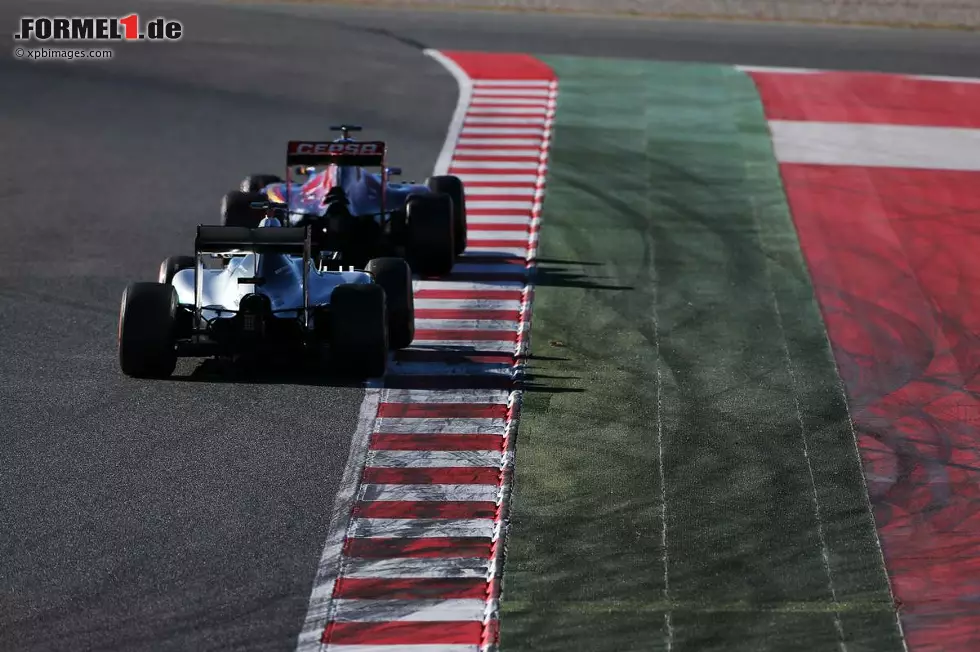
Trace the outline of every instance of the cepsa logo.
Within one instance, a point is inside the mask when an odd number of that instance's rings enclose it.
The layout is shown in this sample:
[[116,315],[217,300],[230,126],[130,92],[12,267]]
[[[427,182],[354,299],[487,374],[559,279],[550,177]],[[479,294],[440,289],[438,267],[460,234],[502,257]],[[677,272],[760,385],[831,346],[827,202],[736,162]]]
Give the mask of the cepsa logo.
[[183,25],[178,21],[157,17],[142,25],[138,13],[120,17],[99,17],[25,16],[20,19],[20,31],[14,34],[15,40],[58,41],[135,41],[139,40],[162,41],[178,41],[183,35]]
[[290,153],[301,155],[344,155],[363,156],[378,155],[382,153],[384,148],[384,142],[352,142],[348,143],[326,142],[293,142]]

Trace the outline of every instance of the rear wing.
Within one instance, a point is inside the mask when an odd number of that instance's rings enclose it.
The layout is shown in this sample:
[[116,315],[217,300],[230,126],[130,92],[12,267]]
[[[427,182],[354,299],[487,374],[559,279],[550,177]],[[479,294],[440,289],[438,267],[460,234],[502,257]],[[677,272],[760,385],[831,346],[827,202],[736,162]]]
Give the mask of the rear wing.
[[228,226],[202,226],[198,226],[195,248],[195,253],[226,253],[236,251],[246,251],[258,253],[282,253],[300,255],[309,252],[311,237],[309,227],[265,227],[255,228]]
[[[302,288],[303,296],[303,319],[305,327],[309,328],[309,293],[307,280],[311,255],[311,227],[262,227],[256,228],[225,226],[214,226],[198,225],[195,243],[195,282],[194,313],[198,321],[202,320],[202,283],[203,279],[202,254],[211,253],[229,253],[245,251],[255,253],[277,253],[299,255],[303,256]],[[239,283],[261,285],[265,283],[266,279],[257,277],[251,278],[239,278]]]
[[346,166],[375,167],[383,167],[386,159],[386,143],[382,141],[343,141],[339,142],[327,141],[289,141],[287,152],[287,166],[303,165],[316,166],[331,164]]

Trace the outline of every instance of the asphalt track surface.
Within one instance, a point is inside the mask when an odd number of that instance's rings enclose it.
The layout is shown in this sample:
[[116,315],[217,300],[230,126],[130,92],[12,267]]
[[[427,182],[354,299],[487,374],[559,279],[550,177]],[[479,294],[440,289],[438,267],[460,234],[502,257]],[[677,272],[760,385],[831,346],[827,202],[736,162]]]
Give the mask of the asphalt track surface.
[[[138,11],[184,21],[186,35],[180,43],[115,45],[116,59],[104,62],[26,62],[0,55],[0,294],[0,650],[88,649],[292,649],[300,629],[363,391],[335,385],[328,379],[282,374],[213,374],[196,361],[183,361],[171,382],[134,381],[119,374],[115,353],[115,330],[121,291],[129,280],[152,280],[163,256],[189,252],[195,224],[216,220],[218,199],[247,172],[278,171],[287,139],[324,135],[329,121],[357,120],[390,143],[393,159],[411,179],[425,177],[436,160],[457,97],[454,80],[423,54],[422,47],[500,50],[961,75],[975,74],[980,45],[971,34],[636,21],[467,13],[379,11],[307,6],[242,6],[187,2],[139,3]],[[0,3],[0,25],[14,32],[20,15],[125,15],[136,3],[61,1]]]

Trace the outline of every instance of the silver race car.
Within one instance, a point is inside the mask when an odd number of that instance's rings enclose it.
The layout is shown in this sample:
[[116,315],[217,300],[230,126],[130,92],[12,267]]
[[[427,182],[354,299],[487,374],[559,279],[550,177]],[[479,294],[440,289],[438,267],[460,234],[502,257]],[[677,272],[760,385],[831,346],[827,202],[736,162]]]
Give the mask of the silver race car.
[[[341,373],[362,378],[385,375],[389,350],[407,347],[414,337],[414,306],[410,268],[402,258],[380,258],[369,261],[364,270],[334,269],[332,252],[317,251],[312,244],[311,227],[286,227],[275,217],[265,217],[257,227],[198,226],[194,256],[169,257],[161,264],[158,282],[133,282],[124,291],[119,319],[118,348],[121,371],[130,376],[148,378],[168,377],[174,371],[178,357],[234,356],[240,354],[300,355],[307,358],[324,353]],[[222,257],[226,262],[220,269],[205,268],[205,257]]]

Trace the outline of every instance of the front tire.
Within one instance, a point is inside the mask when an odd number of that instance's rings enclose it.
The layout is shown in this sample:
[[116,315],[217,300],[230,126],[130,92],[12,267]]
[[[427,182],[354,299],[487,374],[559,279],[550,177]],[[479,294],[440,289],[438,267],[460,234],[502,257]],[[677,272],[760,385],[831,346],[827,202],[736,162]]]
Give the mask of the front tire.
[[388,257],[369,260],[365,270],[373,275],[377,284],[385,290],[389,345],[392,350],[404,349],[411,345],[415,335],[414,301],[410,266],[401,258]]
[[177,357],[176,353],[175,328],[177,305],[177,295],[172,286],[159,283],[137,282],[128,285],[123,294],[120,311],[118,333],[118,353],[121,370],[128,376],[139,378],[165,378],[172,374],[176,366]]
[[232,226],[252,228],[256,228],[265,216],[265,210],[254,208],[250,205],[254,202],[263,202],[267,200],[264,194],[244,192],[240,190],[234,190],[227,193],[223,198],[221,204],[221,225],[226,226]]
[[388,346],[388,334],[384,292],[380,285],[373,284],[347,284],[338,286],[332,291],[330,306],[330,348],[335,367],[342,375],[363,379],[384,376],[387,370]]
[[453,203],[454,237],[455,255],[459,256],[464,252],[467,246],[467,224],[465,194],[463,183],[459,177],[451,175],[440,175],[426,178],[426,185],[433,193],[449,195]]

